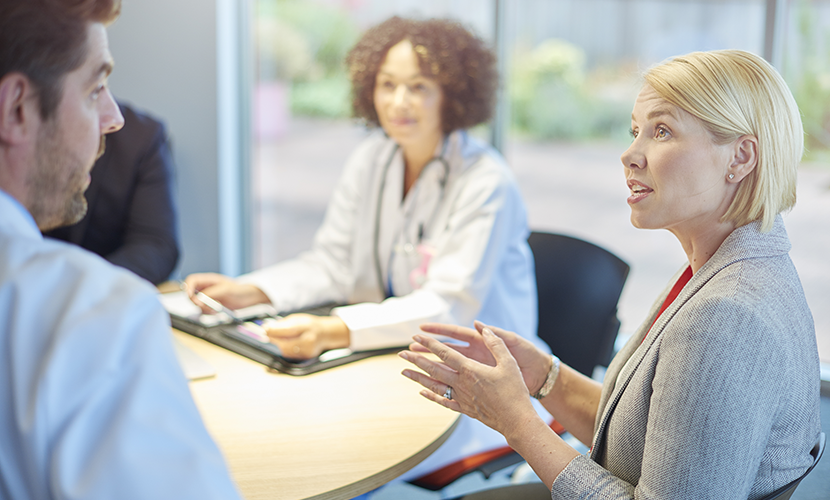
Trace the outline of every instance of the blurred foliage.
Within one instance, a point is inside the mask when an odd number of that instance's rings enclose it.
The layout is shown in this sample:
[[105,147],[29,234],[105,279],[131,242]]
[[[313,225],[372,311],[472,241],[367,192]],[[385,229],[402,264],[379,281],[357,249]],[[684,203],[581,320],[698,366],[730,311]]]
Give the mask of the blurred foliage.
[[313,52],[306,36],[299,30],[280,19],[274,18],[258,18],[256,24],[259,53],[259,76],[262,81],[280,80],[284,81],[307,80],[321,77],[323,72],[321,65],[315,61]]
[[563,40],[547,39],[531,50],[518,46],[513,59],[513,66],[509,76],[509,95],[511,106],[512,127],[538,139],[574,140],[627,137],[630,120],[630,108],[637,90],[627,75],[631,72],[622,68],[616,70],[602,69],[586,72],[586,56],[580,48]]
[[350,99],[350,83],[344,76],[336,78],[326,78],[314,81],[302,82],[295,82],[292,87],[291,94],[291,112],[298,115],[330,117],[349,117],[351,112]]
[[798,25],[798,35],[796,42],[800,59],[791,61],[788,57],[785,74],[801,111],[805,134],[805,159],[830,163],[830,56],[830,30],[817,23],[818,16],[812,1],[799,0],[794,7]]
[[[572,140],[628,137],[630,109],[639,87],[631,77],[639,72],[630,67],[586,69],[586,57],[581,48],[562,40],[549,39],[532,48],[517,46],[507,78],[513,129],[539,139]],[[259,78],[263,81],[281,80],[291,84],[291,109],[294,114],[333,117],[348,117],[351,113],[349,98],[350,86],[344,62],[346,54],[359,37],[359,30],[346,11],[333,5],[305,0],[258,0],[256,25],[259,54]],[[830,30],[819,23],[813,0],[797,0],[792,7],[798,26],[796,61],[788,57],[785,75],[801,110],[806,134],[806,160],[830,161]]]
[[359,30],[345,11],[334,6],[305,0],[259,0],[257,4],[256,28],[259,51],[259,80],[264,81],[281,80],[291,83],[291,109],[294,114],[334,117],[345,117],[350,115],[349,91],[350,87],[344,61],[346,55],[359,36]]

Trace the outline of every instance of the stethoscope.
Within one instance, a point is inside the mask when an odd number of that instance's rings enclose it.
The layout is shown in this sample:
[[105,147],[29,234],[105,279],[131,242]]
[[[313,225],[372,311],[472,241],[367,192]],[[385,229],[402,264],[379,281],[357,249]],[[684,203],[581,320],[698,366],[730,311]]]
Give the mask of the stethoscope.
[[[385,163],[382,171],[376,209],[373,239],[373,254],[379,288],[386,299],[391,296],[386,286],[383,281],[381,264],[379,252],[379,236],[381,211],[387,175],[392,162],[396,154],[400,147],[396,143]],[[429,220],[431,221],[440,206],[444,196],[447,180],[449,176],[450,168],[448,163],[444,157],[447,148],[448,140],[448,136],[444,138],[441,154],[429,160],[422,170],[420,176],[434,163],[439,163],[443,166],[444,174],[440,180],[441,193],[438,201],[435,210]],[[419,231],[419,239],[423,237],[423,225]]]

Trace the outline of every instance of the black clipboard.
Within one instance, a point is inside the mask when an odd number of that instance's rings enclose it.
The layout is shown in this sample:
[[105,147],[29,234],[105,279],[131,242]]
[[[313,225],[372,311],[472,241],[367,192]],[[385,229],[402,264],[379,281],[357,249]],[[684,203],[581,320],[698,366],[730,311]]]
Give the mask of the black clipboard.
[[[200,338],[260,363],[267,367],[288,375],[299,376],[317,372],[373,356],[400,352],[405,346],[392,347],[361,351],[352,351],[346,348],[328,351],[315,358],[304,360],[285,357],[276,345],[258,340],[239,331],[240,324],[231,320],[223,323],[212,325],[203,324],[193,317],[184,317],[169,311],[172,327],[184,332]],[[302,312],[319,315],[329,315],[335,303],[295,312]],[[267,314],[262,314],[255,317],[246,317],[246,320],[265,319],[275,316]]]

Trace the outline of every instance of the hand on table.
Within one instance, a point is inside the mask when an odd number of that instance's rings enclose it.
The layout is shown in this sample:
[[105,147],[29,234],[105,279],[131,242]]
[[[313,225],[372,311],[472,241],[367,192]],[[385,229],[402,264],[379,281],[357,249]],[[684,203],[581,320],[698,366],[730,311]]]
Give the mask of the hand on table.
[[[510,439],[510,435],[523,422],[539,418],[531,403],[518,363],[509,350],[504,340],[482,325],[481,334],[471,329],[442,325],[426,325],[421,328],[429,333],[436,333],[469,342],[471,346],[453,346],[445,344],[427,335],[416,335],[410,351],[402,351],[399,356],[421,368],[427,374],[407,369],[403,371],[403,375],[417,382],[427,389],[420,392],[422,396],[453,410],[477,419]],[[435,361],[423,355],[424,350],[439,356],[440,361]],[[444,397],[448,387],[452,388],[451,399]]]
[[261,303],[271,303],[263,291],[254,285],[239,283],[229,277],[215,273],[195,273],[188,276],[185,280],[185,286],[188,293],[195,304],[199,305],[204,313],[211,314],[216,312],[193,296],[197,292],[201,292],[231,309],[238,309]]
[[[551,366],[551,358],[526,339],[515,333],[475,321],[475,330],[455,325],[433,323],[421,325],[421,329],[426,332],[451,338],[465,343],[468,345],[446,344],[451,348],[462,354],[466,357],[490,366],[495,366],[495,360],[491,351],[486,344],[481,332],[485,328],[489,328],[491,332],[501,339],[518,365],[529,394],[535,394],[543,386]],[[410,350],[417,352],[429,352],[426,348],[416,343],[410,346]]]
[[264,327],[272,343],[276,344],[287,358],[306,359],[316,357],[326,350],[347,347],[350,342],[349,329],[340,318],[332,316],[317,316],[309,314],[298,313],[290,315],[280,320],[267,323]]

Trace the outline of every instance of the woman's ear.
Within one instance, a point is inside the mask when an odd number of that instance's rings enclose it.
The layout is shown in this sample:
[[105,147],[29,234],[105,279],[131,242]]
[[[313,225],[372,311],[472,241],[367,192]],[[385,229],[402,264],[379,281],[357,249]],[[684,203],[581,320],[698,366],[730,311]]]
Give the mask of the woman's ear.
[[0,81],[0,144],[7,145],[13,145],[18,144],[25,140],[28,134],[34,130],[32,112],[39,112],[38,107],[39,103],[30,80],[23,74],[16,72],[5,74]]
[[752,172],[756,168],[758,159],[758,142],[757,138],[751,135],[745,135],[740,137],[735,141],[734,145],[732,161],[728,169],[727,178],[728,182],[738,183]]

